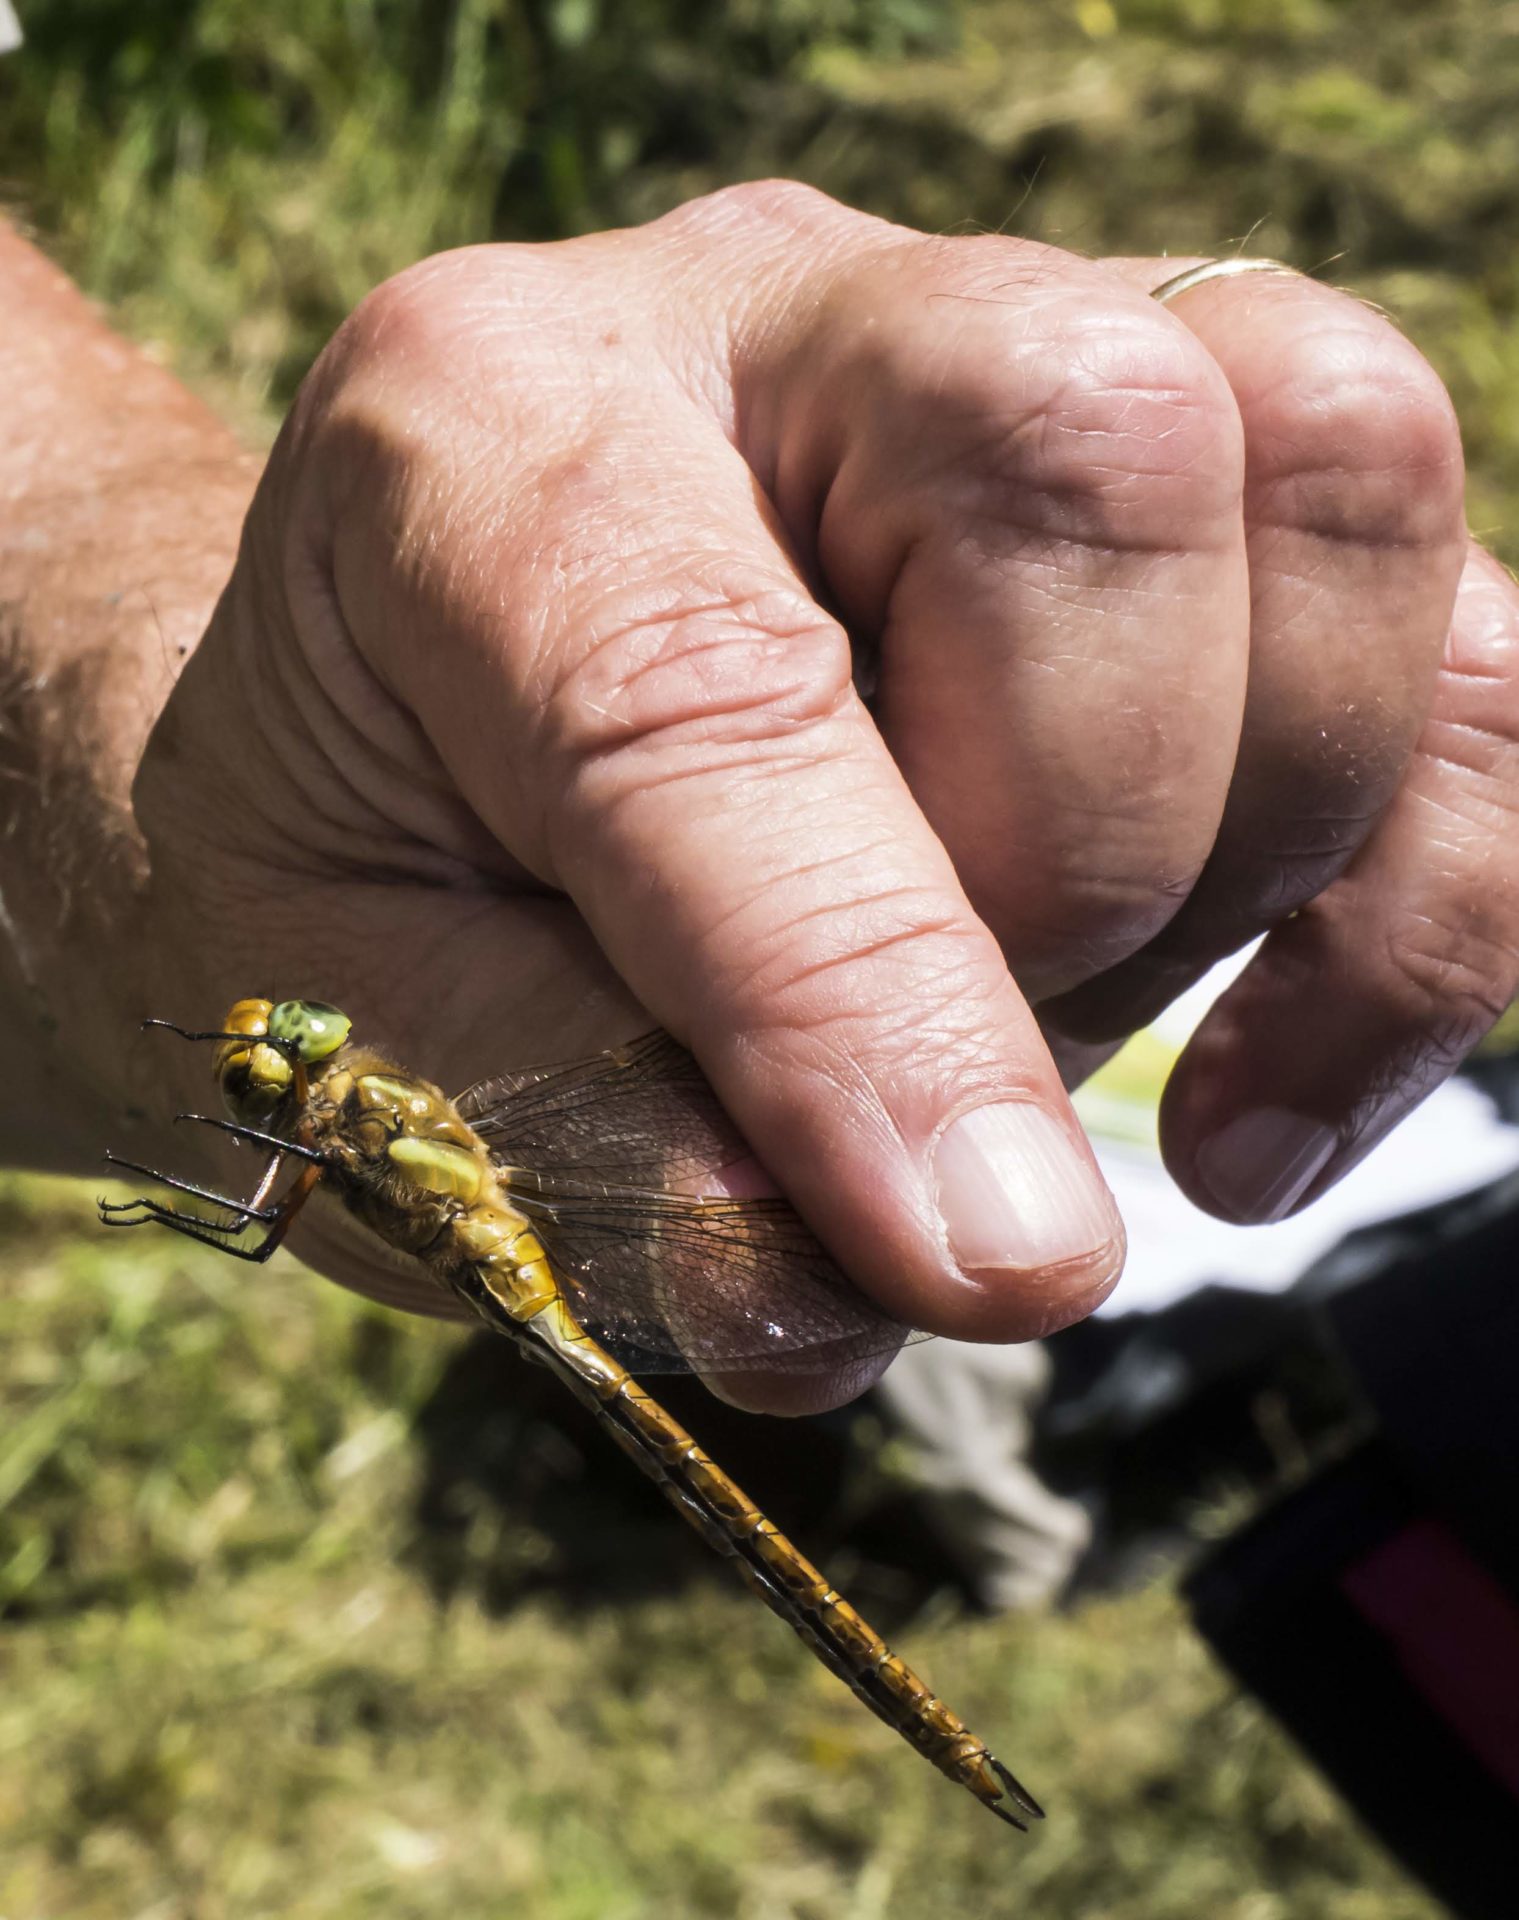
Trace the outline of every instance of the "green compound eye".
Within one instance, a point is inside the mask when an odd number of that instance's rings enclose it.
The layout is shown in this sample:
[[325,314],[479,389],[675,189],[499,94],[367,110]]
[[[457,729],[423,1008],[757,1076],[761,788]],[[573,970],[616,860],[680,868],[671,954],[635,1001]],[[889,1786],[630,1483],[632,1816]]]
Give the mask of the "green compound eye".
[[308,1065],[328,1057],[344,1043],[351,1029],[351,1020],[339,1010],[325,1003],[306,1000],[289,1000],[277,1004],[271,1011],[268,1021],[268,1038],[293,1047],[299,1059]]

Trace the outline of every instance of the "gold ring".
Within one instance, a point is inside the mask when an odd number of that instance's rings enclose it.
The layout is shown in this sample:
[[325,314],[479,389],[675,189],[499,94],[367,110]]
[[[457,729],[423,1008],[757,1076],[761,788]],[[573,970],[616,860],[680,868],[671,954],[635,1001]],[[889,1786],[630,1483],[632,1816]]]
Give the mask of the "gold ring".
[[1165,305],[1179,295],[1207,281],[1258,272],[1270,272],[1295,275],[1298,270],[1283,262],[1267,257],[1236,256],[1228,258],[1210,260],[1181,272],[1152,290],[1151,298]]

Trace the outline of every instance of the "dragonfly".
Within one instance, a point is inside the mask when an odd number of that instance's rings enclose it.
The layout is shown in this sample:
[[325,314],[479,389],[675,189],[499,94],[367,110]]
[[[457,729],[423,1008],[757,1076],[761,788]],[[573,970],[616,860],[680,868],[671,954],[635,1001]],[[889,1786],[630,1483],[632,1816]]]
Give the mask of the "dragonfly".
[[1002,1820],[1023,1831],[1044,1812],[1019,1781],[901,1659],[635,1378],[635,1373],[691,1371],[712,1375],[782,1367],[836,1370],[898,1348],[911,1332],[873,1307],[846,1279],[784,1198],[715,1197],[698,1189],[750,1155],[691,1055],[661,1031],[591,1058],[497,1076],[453,1099],[354,1037],[349,1017],[323,1001],[246,998],[234,1003],[220,1028],[197,1032],[157,1019],[144,1024],[214,1046],[213,1069],[228,1116],[180,1115],[265,1150],[268,1164],[245,1201],[110,1154],[109,1163],[200,1204],[192,1210],[155,1196],[99,1203],[101,1222],[115,1229],[160,1225],[237,1259],[261,1264],[276,1251],[311,1194],[323,1186],[392,1254],[406,1257],[563,1381],[683,1515],[866,1707]]

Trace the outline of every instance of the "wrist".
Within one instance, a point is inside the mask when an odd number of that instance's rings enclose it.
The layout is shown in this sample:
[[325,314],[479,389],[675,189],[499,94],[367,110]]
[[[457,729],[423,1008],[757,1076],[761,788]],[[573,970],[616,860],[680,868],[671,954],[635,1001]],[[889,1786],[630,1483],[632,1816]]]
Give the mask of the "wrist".
[[229,573],[256,466],[221,425],[170,376],[116,337],[49,263],[0,224],[0,299],[8,316],[0,351],[0,998],[0,1036],[15,1097],[0,1116],[0,1160],[75,1172],[92,1163],[129,1094],[117,1062],[133,1056],[130,1026],[156,968],[141,898],[146,862],[129,804],[131,782],[149,732]]

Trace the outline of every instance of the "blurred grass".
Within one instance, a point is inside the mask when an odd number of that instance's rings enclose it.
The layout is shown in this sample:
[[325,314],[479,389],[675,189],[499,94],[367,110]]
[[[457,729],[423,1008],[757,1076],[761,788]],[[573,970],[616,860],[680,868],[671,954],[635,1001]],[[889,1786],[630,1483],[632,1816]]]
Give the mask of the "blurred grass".
[[[1028,1843],[1010,1837],[873,1723],[715,1566],[692,1587],[569,1602],[550,1578],[492,1617],[471,1578],[440,1606],[417,1566],[418,1423],[460,1335],[392,1318],[282,1268],[255,1274],[154,1236],[99,1236],[73,1191],[20,1180],[0,1187],[0,1903],[5,1920],[518,1914],[554,1920],[671,1914],[809,1920],[1037,1912],[1054,1920],[1426,1920],[1435,1912],[1355,1831],[1330,1795],[1210,1665],[1163,1589],[1051,1619],[968,1622],[931,1609],[898,1637],[961,1713],[1001,1745],[1058,1816]],[[1471,0],[1027,0],[623,0],[459,0],[432,8],[393,0],[23,0],[29,47],[0,66],[0,194],[116,314],[257,437],[266,437],[323,338],[369,286],[428,250],[491,236],[548,237],[647,216],[724,180],[782,171],[928,229],[1005,228],[1090,251],[1216,251],[1244,241],[1352,285],[1396,312],[1453,387],[1469,439],[1473,520],[1512,561],[1519,485],[1518,7]],[[505,1522],[482,1504],[464,1517],[483,1566]],[[653,1561],[677,1550],[674,1518],[631,1539]],[[526,1529],[510,1543],[519,1561],[552,1551]]]
[[646,217],[729,180],[783,172],[925,229],[1004,228],[1085,251],[1214,252],[1245,244],[1351,285],[1398,316],[1452,386],[1468,437],[1472,520],[1513,563],[1519,471],[1519,7],[1504,0],[1075,0],[507,0],[264,0],[26,0],[29,46],[0,69],[0,197],[29,212],[61,259],[142,338],[155,342],[251,433],[266,438],[323,339],[371,285],[431,250],[490,237],[549,238]]
[[[18,1179],[0,1185],[6,1263],[0,1336],[0,1910],[9,1920],[526,1914],[550,1920],[621,1920],[648,1915],[930,1920],[946,1911],[1167,1920],[1427,1920],[1435,1913],[1350,1827],[1331,1796],[1211,1667],[1168,1592],[1159,1588],[1059,1618],[967,1622],[933,1606],[900,1636],[902,1648],[1047,1797],[1056,1817],[1028,1842],[1009,1835],[869,1719],[715,1563],[689,1590],[572,1603],[549,1581],[493,1617],[469,1581],[444,1608],[413,1569],[420,1469],[410,1430],[459,1334],[389,1316],[281,1265],[255,1274],[164,1237],[96,1234],[76,1190]],[[678,1520],[663,1513],[632,1540],[647,1557],[685,1544]]]

